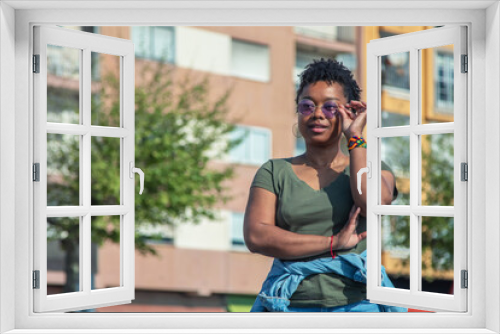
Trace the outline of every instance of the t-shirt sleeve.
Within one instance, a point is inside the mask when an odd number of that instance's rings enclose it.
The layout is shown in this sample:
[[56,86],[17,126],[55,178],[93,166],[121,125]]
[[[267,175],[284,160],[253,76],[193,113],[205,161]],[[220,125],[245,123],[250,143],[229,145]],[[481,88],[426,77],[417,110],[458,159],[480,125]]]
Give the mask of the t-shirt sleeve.
[[265,163],[258,169],[251,185],[251,187],[259,187],[267,190],[275,194],[276,192],[274,185],[273,168],[273,164],[271,160],[270,160]]
[[390,166],[383,161],[381,161],[381,168],[382,170],[386,170],[392,173],[393,175],[395,180],[394,184],[393,199],[392,198],[393,202],[397,197],[398,195],[398,191],[396,185],[396,177],[393,171]]

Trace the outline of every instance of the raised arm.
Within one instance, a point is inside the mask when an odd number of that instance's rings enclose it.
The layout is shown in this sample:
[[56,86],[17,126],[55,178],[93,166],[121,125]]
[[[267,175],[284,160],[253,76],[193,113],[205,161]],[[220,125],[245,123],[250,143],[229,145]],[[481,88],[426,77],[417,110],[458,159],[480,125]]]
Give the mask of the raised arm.
[[[361,215],[366,217],[366,193],[367,177],[366,173],[361,176],[361,188],[362,194],[359,194],[357,186],[357,174],[360,169],[366,167],[367,159],[367,153],[365,148],[361,147],[357,147],[350,151],[350,181],[352,197],[356,205],[361,208]],[[342,129],[348,141],[352,136],[362,137],[362,133],[366,123],[366,115],[367,107],[365,102],[353,100],[345,106],[339,104],[339,111],[342,117]],[[392,201],[394,186],[395,182],[394,177],[389,171],[382,171],[381,176],[382,180],[381,185],[381,203],[384,205],[390,205]],[[347,108],[351,108],[356,111],[355,113]]]

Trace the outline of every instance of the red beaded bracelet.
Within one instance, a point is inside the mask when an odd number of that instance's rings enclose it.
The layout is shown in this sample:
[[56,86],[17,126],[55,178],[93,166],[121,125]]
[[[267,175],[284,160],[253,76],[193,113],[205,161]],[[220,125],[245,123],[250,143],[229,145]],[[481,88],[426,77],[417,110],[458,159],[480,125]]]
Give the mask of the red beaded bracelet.
[[330,246],[330,250],[332,258],[333,260],[336,256],[336,255],[333,250],[333,240],[334,236],[332,234],[331,239]]

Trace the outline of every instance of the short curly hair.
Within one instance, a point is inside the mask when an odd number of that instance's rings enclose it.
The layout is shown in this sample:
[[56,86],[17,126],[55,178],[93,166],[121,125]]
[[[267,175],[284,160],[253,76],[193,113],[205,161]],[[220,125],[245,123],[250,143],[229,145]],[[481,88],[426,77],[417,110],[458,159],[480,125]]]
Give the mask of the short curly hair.
[[360,94],[361,90],[354,79],[351,71],[341,63],[335,60],[321,58],[320,60],[314,59],[313,62],[308,64],[305,69],[300,75],[300,84],[296,96],[295,101],[298,105],[298,98],[307,85],[321,81],[325,81],[329,84],[336,82],[343,86],[344,94],[349,103],[352,100],[360,100]]

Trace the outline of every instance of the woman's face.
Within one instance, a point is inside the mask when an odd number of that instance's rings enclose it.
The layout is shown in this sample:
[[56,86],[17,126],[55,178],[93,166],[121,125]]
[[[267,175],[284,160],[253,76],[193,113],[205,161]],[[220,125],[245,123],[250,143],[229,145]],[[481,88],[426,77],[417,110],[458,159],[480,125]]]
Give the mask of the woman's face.
[[[344,105],[348,102],[344,95],[343,86],[336,82],[331,85],[324,81],[319,81],[305,86],[298,100],[299,104],[304,103],[316,106],[313,112],[308,115],[304,115],[298,112],[298,124],[299,130],[303,137],[306,143],[313,144],[328,145],[336,143],[340,139],[342,131],[341,122],[342,121],[340,113],[336,109],[331,108],[332,104],[340,105]],[[333,111],[333,118],[328,118],[322,110],[324,105],[328,111]]]

